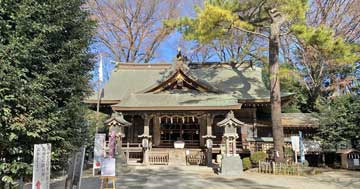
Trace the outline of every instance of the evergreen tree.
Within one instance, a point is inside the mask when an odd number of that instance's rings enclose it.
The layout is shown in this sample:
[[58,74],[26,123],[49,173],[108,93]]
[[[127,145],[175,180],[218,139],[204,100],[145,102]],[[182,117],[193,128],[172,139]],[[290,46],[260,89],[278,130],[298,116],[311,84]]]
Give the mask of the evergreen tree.
[[220,38],[227,35],[232,30],[236,30],[254,35],[261,40],[267,40],[269,53],[268,58],[270,78],[270,94],[272,121],[272,127],[275,151],[279,152],[275,159],[277,161],[283,161],[283,148],[284,144],[283,129],[280,122],[281,108],[280,83],[279,78],[279,50],[280,36],[287,33],[282,31],[290,31],[290,26],[294,23],[303,23],[305,19],[305,14],[307,7],[307,0],[246,0],[242,1],[234,0],[207,0],[204,4],[204,8],[196,7],[197,18],[190,18],[186,17],[177,22],[168,21],[167,25],[178,25],[183,33],[186,39],[197,40],[202,43],[206,43],[214,39]]
[[320,121],[320,126],[319,133],[317,137],[322,143],[324,150],[335,150],[341,147],[354,148],[359,148],[360,142],[360,95],[343,95],[335,98],[330,101],[326,104],[321,107],[322,112],[319,117]]
[[86,141],[87,132],[87,125],[84,118],[86,106],[82,105],[82,100],[89,91],[88,82],[91,76],[89,71],[93,69],[93,64],[90,60],[91,56],[88,51],[88,47],[91,43],[94,23],[88,19],[88,14],[83,5],[84,0],[0,0],[0,130],[0,189],[6,183],[12,183],[21,176],[31,176],[31,164],[33,160],[33,145],[40,143],[52,143],[52,169],[56,171],[64,167],[70,152],[74,150]]

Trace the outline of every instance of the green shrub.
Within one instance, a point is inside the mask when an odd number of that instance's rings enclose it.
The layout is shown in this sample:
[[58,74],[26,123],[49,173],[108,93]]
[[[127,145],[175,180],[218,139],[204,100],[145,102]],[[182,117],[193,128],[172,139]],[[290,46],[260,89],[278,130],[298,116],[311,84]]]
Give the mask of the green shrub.
[[247,170],[251,168],[251,162],[249,157],[244,158],[242,159],[243,167],[244,170]]
[[294,155],[294,151],[291,149],[293,148],[285,147],[284,152],[286,157],[293,157]]
[[251,162],[256,163],[260,162],[258,161],[263,161],[267,158],[267,154],[261,151],[257,151],[259,152],[256,152],[250,155],[252,156],[250,156]]

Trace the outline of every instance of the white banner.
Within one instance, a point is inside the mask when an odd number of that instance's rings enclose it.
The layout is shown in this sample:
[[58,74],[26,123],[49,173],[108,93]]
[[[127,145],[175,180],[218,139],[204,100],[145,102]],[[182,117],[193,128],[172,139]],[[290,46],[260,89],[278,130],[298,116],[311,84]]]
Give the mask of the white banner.
[[300,144],[299,140],[299,136],[291,136],[291,140],[292,148],[297,154],[300,150],[299,149],[299,144]]
[[116,166],[115,162],[115,158],[105,158],[103,161],[103,163],[101,167],[101,176],[115,176],[115,166]]
[[51,157],[51,144],[35,144],[34,147],[33,171],[32,185],[32,189],[49,189],[50,187],[50,177]]
[[106,135],[104,134],[95,134],[94,154],[94,163],[93,167],[94,169],[99,168],[101,167],[101,163],[104,157],[105,138]]

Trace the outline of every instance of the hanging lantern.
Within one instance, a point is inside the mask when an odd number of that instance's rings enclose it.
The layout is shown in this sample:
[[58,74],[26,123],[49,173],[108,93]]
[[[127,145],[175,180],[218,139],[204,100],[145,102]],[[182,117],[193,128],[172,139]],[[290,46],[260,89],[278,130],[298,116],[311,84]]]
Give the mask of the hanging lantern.
[[162,118],[160,116],[159,118],[159,122],[161,125],[162,121]]
[[193,115],[192,118],[192,122],[195,122],[195,119]]
[[199,132],[200,131],[196,130],[196,134],[199,134]]
[[173,117],[170,118],[170,123],[173,124]]

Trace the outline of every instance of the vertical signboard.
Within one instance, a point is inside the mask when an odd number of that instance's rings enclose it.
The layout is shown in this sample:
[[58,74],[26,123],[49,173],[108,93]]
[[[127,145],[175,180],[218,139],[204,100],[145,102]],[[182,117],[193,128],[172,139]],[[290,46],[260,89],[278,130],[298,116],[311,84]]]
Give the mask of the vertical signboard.
[[49,189],[50,187],[50,177],[51,157],[51,144],[35,144],[34,147],[34,151],[33,170],[32,189]]
[[95,175],[95,169],[99,169],[101,168],[101,164],[104,157],[104,153],[105,139],[105,134],[95,134],[94,152],[94,158],[93,171],[93,175]]
[[299,140],[299,136],[291,136],[291,142],[293,151],[297,153],[300,151],[299,148],[300,141]]
[[300,146],[299,148],[300,143],[299,136],[291,136],[291,140],[292,148],[294,152],[295,159],[295,163],[297,163],[297,156],[300,150]]
[[301,131],[299,131],[299,143],[300,147],[299,145],[300,155],[300,161],[301,163],[305,163],[305,151],[303,141],[303,136]]
[[80,189],[81,185],[81,179],[83,167],[84,162],[85,150],[85,146],[84,146],[80,148],[79,153],[78,151],[75,155],[75,160],[74,171],[72,189],[74,189],[74,185],[75,187],[75,189]]
[[65,189],[80,189],[81,185],[81,179],[84,161],[85,153],[85,146],[82,146],[78,152],[74,153],[74,154],[72,158],[70,162],[69,160],[69,165],[68,169],[67,176],[65,183]]

